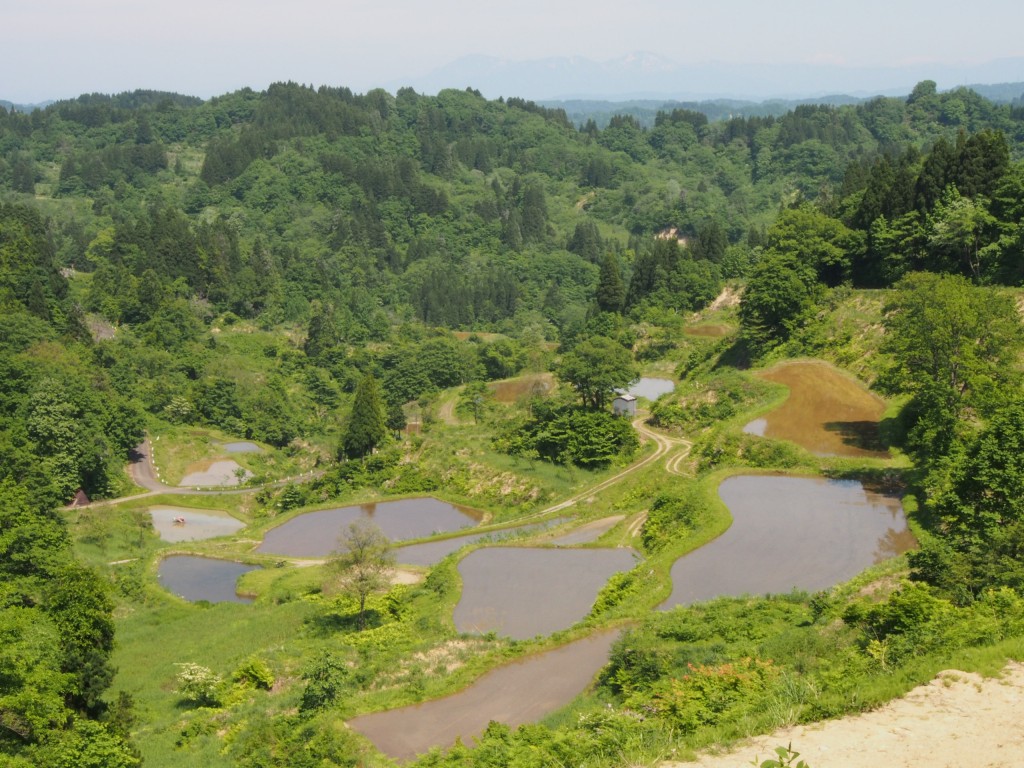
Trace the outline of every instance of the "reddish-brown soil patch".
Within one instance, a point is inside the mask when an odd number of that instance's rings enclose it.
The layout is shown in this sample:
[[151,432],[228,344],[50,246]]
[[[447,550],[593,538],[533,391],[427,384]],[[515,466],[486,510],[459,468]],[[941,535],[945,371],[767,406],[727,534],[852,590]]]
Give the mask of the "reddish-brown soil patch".
[[684,333],[690,336],[716,338],[723,337],[732,333],[735,330],[730,326],[722,324],[706,324],[704,325],[691,326],[684,329]]
[[852,457],[887,457],[888,453],[879,442],[878,427],[885,409],[885,402],[869,391],[861,382],[823,362],[813,361],[796,361],[782,364],[757,374],[762,379],[785,385],[791,393],[780,407],[745,427],[745,431],[798,444],[816,454]]
[[527,375],[512,379],[492,383],[488,386],[494,394],[495,399],[502,403],[514,403],[525,397],[547,394],[554,388],[554,379],[551,373],[540,373]]

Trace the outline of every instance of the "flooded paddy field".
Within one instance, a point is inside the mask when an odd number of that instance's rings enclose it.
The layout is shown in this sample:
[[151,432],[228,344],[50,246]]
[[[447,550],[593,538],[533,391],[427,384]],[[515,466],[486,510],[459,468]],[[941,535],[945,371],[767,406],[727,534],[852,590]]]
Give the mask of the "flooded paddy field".
[[568,518],[557,518],[552,520],[506,529],[502,529],[410,545],[395,549],[396,561],[400,564],[426,567],[434,565],[448,555],[467,545],[485,540],[497,542],[538,532],[560,525],[568,521]]
[[192,464],[187,467],[184,475],[179,483],[179,487],[213,487],[236,486],[251,477],[252,473],[244,469],[236,462],[230,459],[213,459]]
[[348,722],[351,727],[368,738],[384,753],[395,760],[406,761],[437,746],[448,749],[459,738],[468,743],[482,732],[493,719],[513,727],[536,721],[568,704],[588,685],[607,660],[612,645],[619,635],[618,629],[594,634],[556,649],[505,665],[486,674],[468,688],[453,695],[416,705],[362,716]]
[[625,519],[625,515],[616,515],[585,523],[569,532],[547,540],[542,543],[563,547],[589,543],[595,541]]
[[210,602],[252,602],[250,598],[239,596],[236,592],[237,579],[242,575],[259,567],[238,562],[186,555],[173,555],[161,560],[158,571],[158,580],[165,589],[191,602],[204,600]]
[[589,613],[600,590],[613,574],[632,569],[638,559],[632,549],[572,549],[512,547],[493,547],[476,550],[465,557],[457,566],[463,581],[462,596],[454,612],[455,625],[459,632],[493,633],[520,640],[548,634],[570,627]]
[[358,519],[367,519],[374,523],[392,542],[426,537],[438,533],[452,532],[478,524],[482,516],[479,512],[428,497],[370,503],[304,513],[267,532],[257,551],[293,557],[325,557],[338,548],[338,536]]
[[723,481],[718,491],[734,519],[730,528],[717,539],[677,560],[670,571],[674,590],[661,609],[704,601],[720,596],[759,595],[797,590],[818,591],[848,580],[867,568],[916,546],[898,498],[869,492],[859,481],[765,475],[736,475]]
[[646,377],[642,377],[628,387],[627,393],[636,397],[643,397],[649,400],[654,401],[664,394],[671,393],[675,388],[675,382],[669,379]]
[[262,453],[263,449],[258,445],[250,441],[235,441],[221,444],[218,446],[228,453]]
[[823,362],[797,361],[782,364],[756,374],[760,378],[786,386],[791,393],[783,404],[762,418],[754,420],[744,427],[745,432],[765,437],[791,441],[818,455],[833,456],[886,458],[889,454],[880,443],[878,429],[886,404],[858,381]]
[[190,508],[160,505],[149,508],[154,528],[164,541],[175,542],[194,541],[230,535],[244,527],[244,523],[226,512],[218,510],[202,510]]

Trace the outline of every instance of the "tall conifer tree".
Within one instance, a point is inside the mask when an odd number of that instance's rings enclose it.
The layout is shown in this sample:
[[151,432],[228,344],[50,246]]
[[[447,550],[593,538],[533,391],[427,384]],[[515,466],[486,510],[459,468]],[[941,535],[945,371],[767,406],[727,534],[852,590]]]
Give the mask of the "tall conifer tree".
[[341,444],[341,453],[347,458],[359,458],[369,454],[385,439],[387,432],[386,413],[378,384],[374,376],[368,373],[363,378],[356,388],[352,410],[348,425]]

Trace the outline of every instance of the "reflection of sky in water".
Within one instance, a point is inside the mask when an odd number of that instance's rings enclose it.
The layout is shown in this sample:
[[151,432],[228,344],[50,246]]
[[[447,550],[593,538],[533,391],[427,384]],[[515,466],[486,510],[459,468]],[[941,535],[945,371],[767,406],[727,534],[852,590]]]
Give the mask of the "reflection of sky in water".
[[203,600],[210,602],[252,602],[250,598],[241,597],[236,594],[236,584],[239,577],[246,572],[259,569],[259,567],[235,562],[194,556],[176,555],[167,557],[161,561],[158,572],[158,579],[164,588],[192,602]]
[[784,593],[794,589],[816,591],[846,581],[881,560],[915,546],[898,499],[865,491],[860,481],[762,475],[737,475],[722,481],[718,493],[733,515],[733,523],[722,536],[676,561],[671,570],[673,593],[663,608],[707,600],[722,595]]
[[454,537],[442,540],[410,545],[395,550],[397,562],[405,565],[432,566],[448,555],[467,545],[483,540],[497,542],[554,527],[565,522],[569,519],[561,517],[552,520],[520,527]]
[[674,391],[675,385],[673,381],[668,379],[654,378],[650,378],[644,377],[631,384],[627,391],[630,394],[637,397],[643,397],[649,400],[655,400],[662,395]]
[[631,570],[637,561],[632,549],[590,549],[489,547],[476,550],[465,557],[458,566],[463,583],[463,592],[453,616],[456,629],[461,632],[494,632],[520,640],[550,633],[569,627],[586,616],[593,605],[599,591],[614,573]]
[[557,546],[570,546],[588,543],[595,541],[625,518],[620,515],[585,523],[574,530],[543,542]]
[[[240,465],[232,459],[202,462],[189,466],[186,470],[186,474],[180,482],[178,486],[231,486],[238,485],[240,481],[236,473],[241,469]],[[251,473],[245,469],[245,478],[252,477]]]
[[[200,510],[177,507],[156,506],[149,509],[154,527],[162,539],[169,542],[194,541],[232,534],[244,527],[244,523],[225,512],[213,510]],[[175,524],[175,518],[184,518],[185,524]]]
[[768,422],[766,418],[759,418],[750,422],[743,427],[743,432],[749,434],[761,437],[764,437]]
[[470,511],[433,498],[415,498],[358,505],[304,513],[267,532],[257,551],[296,557],[323,557],[337,549],[339,537],[351,523],[361,518],[370,519],[392,542],[427,537],[435,534],[451,532],[475,525],[480,517]]
[[247,441],[238,441],[221,444],[223,445],[219,446],[229,453],[257,453],[262,452],[262,449],[255,443]]

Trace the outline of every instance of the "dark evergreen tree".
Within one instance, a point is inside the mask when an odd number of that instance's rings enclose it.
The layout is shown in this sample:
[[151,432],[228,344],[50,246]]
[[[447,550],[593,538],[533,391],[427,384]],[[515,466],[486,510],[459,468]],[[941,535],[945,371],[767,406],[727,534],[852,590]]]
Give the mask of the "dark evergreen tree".
[[597,225],[590,219],[583,219],[576,224],[573,234],[567,245],[567,250],[580,256],[595,264],[600,261],[603,250],[603,243]]
[[342,342],[341,334],[336,321],[334,308],[333,304],[314,301],[310,310],[310,316],[307,328],[307,335],[303,348],[307,356],[314,359],[320,358],[340,346]]
[[376,378],[371,374],[366,374],[357,386],[347,427],[341,441],[340,452],[346,458],[361,458],[373,452],[387,436],[387,422],[385,409]]
[[944,138],[940,137],[933,146],[925,161],[916,183],[915,190],[915,203],[918,210],[925,212],[931,209],[949,185],[955,183],[959,164],[956,149]]
[[537,243],[545,240],[548,216],[546,196],[543,187],[539,182],[533,181],[526,185],[523,198],[521,220],[521,229],[524,242]]
[[717,264],[721,261],[729,244],[727,234],[717,219],[709,218],[698,228],[696,237],[691,246],[691,251],[694,259],[710,261]]
[[614,254],[605,254],[601,267],[595,297],[598,308],[604,312],[621,312],[625,299],[625,288],[618,261]]

